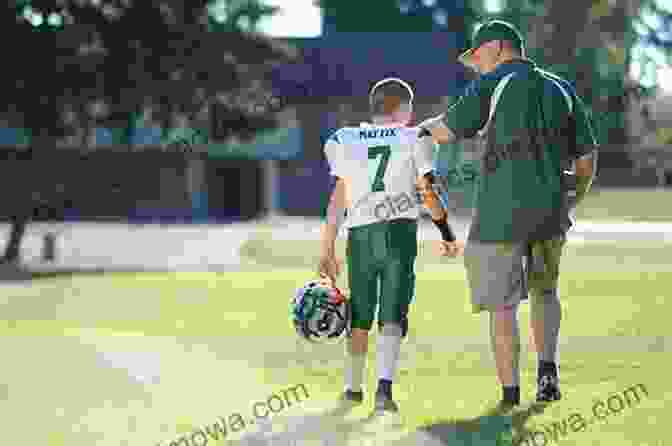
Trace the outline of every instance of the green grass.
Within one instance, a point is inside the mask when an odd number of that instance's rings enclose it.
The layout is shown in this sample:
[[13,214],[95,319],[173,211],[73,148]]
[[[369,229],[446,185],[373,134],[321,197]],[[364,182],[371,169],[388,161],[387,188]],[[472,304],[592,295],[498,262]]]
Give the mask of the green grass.
[[662,221],[667,222],[672,221],[672,208],[665,204],[672,202],[672,190],[651,190],[645,189],[637,190],[629,189],[625,190],[617,189],[609,189],[603,190],[597,189],[587,195],[584,201],[577,210],[577,218],[591,220],[646,221]]
[[[3,428],[7,444],[30,438],[30,444],[60,445],[98,444],[169,445],[179,432],[186,433],[234,413],[249,414],[252,403],[296,384],[304,384],[311,395],[306,403],[292,409],[294,413],[313,412],[329,403],[342,387],[342,346],[306,346],[297,342],[289,322],[289,300],[298,286],[311,277],[317,249],[316,242],[278,242],[263,233],[246,245],[242,253],[257,264],[252,270],[226,273],[112,274],[45,280],[31,285],[0,288],[0,338],[5,361],[0,371],[0,383],[7,383],[7,390],[0,384],[0,416],[13,422]],[[560,403],[529,413],[527,403],[514,418],[514,435],[559,424],[575,413],[589,419],[593,405],[640,382],[649,393],[636,405],[611,415],[606,423],[594,423],[581,432],[569,433],[557,444],[661,445],[668,430],[664,422],[672,407],[672,389],[665,373],[670,365],[669,290],[672,285],[669,245],[620,243],[569,246],[563,263],[562,288],[563,321],[562,374],[566,398]],[[431,244],[423,244],[418,265],[417,298],[413,307],[411,332],[403,352],[397,393],[408,433],[407,444],[418,444],[410,432],[422,427],[455,445],[458,438],[471,438],[472,444],[492,444],[477,435],[491,419],[483,416],[500,396],[487,344],[486,318],[469,313],[463,268],[458,261],[439,261],[431,254]],[[125,370],[100,365],[96,352],[138,351],[132,362],[143,362],[160,353],[161,382],[143,385],[133,382]],[[535,358],[525,345],[522,365],[524,400],[532,401]],[[343,430],[354,430],[370,409],[370,400],[366,407],[356,409],[343,423]],[[374,387],[375,377],[373,338],[367,388]],[[526,304],[520,313],[524,340],[528,340]]]

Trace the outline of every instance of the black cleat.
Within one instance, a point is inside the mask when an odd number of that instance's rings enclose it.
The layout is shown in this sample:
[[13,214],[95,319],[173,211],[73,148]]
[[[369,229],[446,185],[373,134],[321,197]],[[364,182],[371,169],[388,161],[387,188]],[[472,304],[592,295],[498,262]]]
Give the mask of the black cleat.
[[341,398],[342,402],[347,402],[353,404],[360,404],[363,402],[364,394],[363,396],[363,391],[354,391],[347,389],[343,394]]
[[559,381],[557,377],[549,374],[550,375],[542,375],[538,380],[538,389],[536,397],[536,402],[550,402],[557,401],[561,399],[561,393],[559,389]]
[[388,393],[377,391],[375,398],[375,414],[381,415],[387,413],[399,413],[399,408],[396,402],[392,398]]

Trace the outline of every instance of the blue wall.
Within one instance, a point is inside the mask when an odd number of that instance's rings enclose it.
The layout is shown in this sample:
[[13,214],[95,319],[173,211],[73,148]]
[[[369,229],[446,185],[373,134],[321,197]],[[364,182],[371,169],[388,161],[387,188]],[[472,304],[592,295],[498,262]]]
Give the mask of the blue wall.
[[303,50],[304,60],[298,63],[288,64],[278,67],[273,74],[276,94],[290,101],[336,97],[349,97],[366,95],[369,89],[376,81],[389,76],[401,77],[413,84],[418,97],[458,96],[464,88],[468,77],[467,70],[455,60],[456,46],[460,36],[447,32],[428,33],[341,33],[313,39],[286,39],[287,42]]

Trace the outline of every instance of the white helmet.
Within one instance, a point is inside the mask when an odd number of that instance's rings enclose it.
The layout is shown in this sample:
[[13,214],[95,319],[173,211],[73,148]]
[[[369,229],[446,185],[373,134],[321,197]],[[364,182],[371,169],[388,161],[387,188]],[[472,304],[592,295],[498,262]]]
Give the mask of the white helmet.
[[402,120],[410,121],[413,109],[414,93],[410,85],[402,79],[394,77],[386,78],[379,81],[371,88],[369,95],[369,104],[372,112],[375,116],[380,111],[376,109],[376,94],[380,88],[392,84],[402,87],[407,92],[408,98],[408,102],[400,104],[400,108],[399,113]]

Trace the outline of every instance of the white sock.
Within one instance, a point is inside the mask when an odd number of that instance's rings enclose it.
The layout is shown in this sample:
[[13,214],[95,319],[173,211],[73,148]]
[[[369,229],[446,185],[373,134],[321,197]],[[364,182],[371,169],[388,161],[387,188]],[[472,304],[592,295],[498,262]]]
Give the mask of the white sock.
[[345,376],[345,384],[346,390],[349,390],[357,392],[362,390],[363,381],[366,362],[366,354],[353,354],[348,352],[346,353]]
[[384,323],[382,331],[378,334],[377,341],[377,369],[379,378],[393,382],[395,381],[401,346],[401,336],[402,330],[399,324]]

